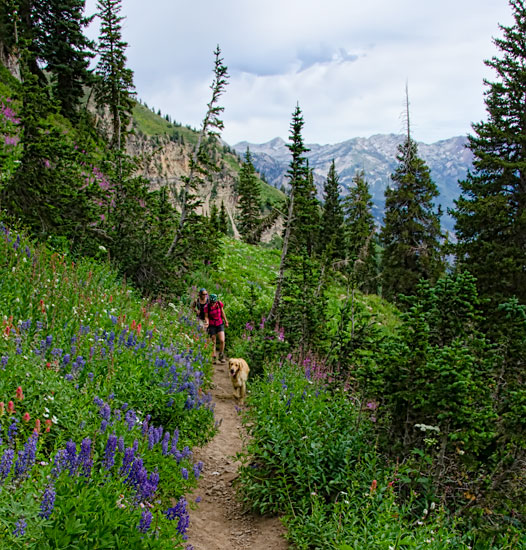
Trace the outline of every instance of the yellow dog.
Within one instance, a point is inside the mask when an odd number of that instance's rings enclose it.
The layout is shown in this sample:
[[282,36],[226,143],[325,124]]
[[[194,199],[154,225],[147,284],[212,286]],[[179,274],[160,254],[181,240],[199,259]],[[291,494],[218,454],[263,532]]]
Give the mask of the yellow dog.
[[248,379],[249,367],[246,361],[241,358],[229,358],[229,371],[234,391],[234,397],[242,403],[243,403],[246,395],[246,383]]

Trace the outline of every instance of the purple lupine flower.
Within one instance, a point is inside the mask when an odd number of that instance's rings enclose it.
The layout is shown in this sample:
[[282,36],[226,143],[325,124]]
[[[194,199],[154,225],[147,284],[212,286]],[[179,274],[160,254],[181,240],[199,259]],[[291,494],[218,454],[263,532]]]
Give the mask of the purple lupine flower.
[[54,465],[51,471],[51,477],[56,479],[65,468],[67,463],[67,453],[65,449],[60,449],[55,456],[54,461]]
[[1,360],[0,361],[0,365],[4,371],[7,364],[9,357],[7,356],[2,356]]
[[124,452],[125,446],[124,439],[121,435],[118,439],[117,444],[117,448],[119,452]]
[[137,420],[135,412],[132,408],[126,412],[125,416],[125,420],[128,426],[128,430],[131,431],[135,425],[135,424]]
[[152,472],[143,482],[140,487],[140,500],[145,501],[150,500],[154,495],[157,489],[159,480],[159,474],[156,472]]
[[165,432],[162,444],[162,453],[163,455],[167,455],[168,453],[168,447],[170,443],[170,432],[166,431],[168,432]]
[[193,470],[194,476],[196,480],[199,479],[201,473],[204,465],[205,464],[201,461],[200,461],[195,464],[194,463]]
[[102,407],[104,405],[104,401],[100,398],[97,396],[95,396],[93,400],[94,404],[95,404],[100,407]]
[[128,447],[124,452],[121,468],[119,470],[120,475],[124,477],[124,476],[129,474],[131,467],[135,457],[135,449],[132,447]]
[[25,519],[21,518],[15,524],[15,528],[13,531],[13,535],[17,537],[22,536],[25,534],[25,529],[26,531],[27,524]]
[[184,480],[188,480],[189,473],[188,472],[187,468],[183,467],[182,469],[181,467],[181,475]]
[[155,429],[153,426],[149,428],[148,433],[148,448],[149,450],[153,449],[154,446],[156,442],[155,439]]
[[141,458],[136,458],[132,464],[127,477],[126,480],[131,486],[136,487],[139,485],[139,480],[140,474],[143,469],[143,462]]
[[173,520],[178,519],[177,531],[184,537],[187,529],[189,525],[189,514],[187,508],[187,502],[182,496],[175,507],[170,508],[164,512],[168,520]]
[[82,469],[82,475],[85,477],[89,477],[91,473],[91,469],[93,464],[93,461],[91,457],[91,442],[90,438],[85,438],[81,443],[81,448],[78,457],[78,462]]
[[148,433],[149,429],[148,423],[150,416],[151,415],[147,415],[142,424],[141,432],[142,432],[143,437]]
[[0,463],[0,479],[1,481],[5,480],[10,473],[14,458],[14,449],[6,449],[3,454]]
[[33,432],[27,441],[25,445],[23,451],[18,452],[18,458],[15,464],[15,476],[20,477],[29,472],[35,461],[37,444],[38,440],[38,434],[35,432]]
[[106,470],[110,469],[114,466],[115,462],[115,453],[117,446],[117,438],[115,434],[111,434],[108,439],[105,450],[105,457],[103,463]]
[[41,502],[39,515],[45,519],[49,519],[54,508],[54,504],[56,495],[56,493],[52,485],[49,485],[46,489],[44,493],[43,498]]
[[8,429],[8,443],[12,443],[18,431],[18,426],[17,424],[19,420],[17,418],[13,418],[10,425]]
[[76,444],[71,440],[69,440],[66,445],[65,454],[65,464],[69,467],[70,476],[74,476],[76,472],[78,465]]
[[62,362],[65,367],[70,361],[71,357],[69,353],[66,353],[63,357]]
[[146,509],[142,512],[140,521],[138,526],[138,530],[143,533],[145,533],[149,530],[152,520],[152,514],[150,510]]
[[104,433],[106,431],[108,424],[108,423],[104,418],[101,422],[100,429],[99,428],[100,433]]
[[172,438],[171,447],[171,451],[169,451],[173,454],[175,453],[177,449],[177,445],[179,437],[179,431],[176,427],[175,429]]
[[156,444],[160,442],[162,438],[164,430],[165,429],[161,426],[159,426],[159,427],[155,429],[155,442]]

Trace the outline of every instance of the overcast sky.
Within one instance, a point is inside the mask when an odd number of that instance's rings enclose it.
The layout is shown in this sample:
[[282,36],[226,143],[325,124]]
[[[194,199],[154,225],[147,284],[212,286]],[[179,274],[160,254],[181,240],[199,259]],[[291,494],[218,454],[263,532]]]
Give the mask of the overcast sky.
[[[404,131],[405,87],[408,83],[412,133],[416,140],[428,143],[471,132],[471,123],[486,119],[483,97],[483,77],[494,80],[494,74],[482,61],[498,53],[491,38],[502,36],[498,24],[510,25],[514,19],[507,0],[260,0],[122,0],[123,38],[128,44],[128,66],[132,69],[138,98],[180,122],[199,128],[210,99],[215,46],[219,45],[230,76],[229,84],[219,103],[225,107],[223,140],[232,145],[243,140],[260,144],[276,137],[288,139],[292,112],[298,102],[305,121],[303,136],[307,143],[333,144],[356,137],[367,137],[380,133],[400,133]],[[96,12],[96,0],[86,0],[86,13]]]

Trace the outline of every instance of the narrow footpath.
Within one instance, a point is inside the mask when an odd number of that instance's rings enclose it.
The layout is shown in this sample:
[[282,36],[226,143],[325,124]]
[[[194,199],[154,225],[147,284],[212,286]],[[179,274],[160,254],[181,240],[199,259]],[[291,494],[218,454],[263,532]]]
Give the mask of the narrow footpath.
[[214,368],[212,397],[215,404],[215,420],[220,423],[218,434],[205,446],[194,450],[194,461],[203,460],[204,466],[195,495],[201,498],[196,510],[190,511],[190,524],[188,532],[188,543],[196,550],[286,550],[288,545],[283,535],[285,530],[279,519],[256,516],[244,509],[243,505],[236,500],[235,490],[232,484],[236,477],[240,462],[235,458],[237,453],[242,450],[242,439],[243,429],[232,394],[232,388],[228,373],[228,363],[215,363]]

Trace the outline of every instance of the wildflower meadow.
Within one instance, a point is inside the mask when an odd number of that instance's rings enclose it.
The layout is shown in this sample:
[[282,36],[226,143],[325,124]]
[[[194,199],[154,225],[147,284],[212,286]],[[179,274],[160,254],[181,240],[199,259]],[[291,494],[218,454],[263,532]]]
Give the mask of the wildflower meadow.
[[77,261],[28,240],[22,234],[0,224],[0,548],[184,548],[193,491],[204,465],[193,460],[192,447],[205,442],[215,432],[213,409],[206,387],[210,378],[210,359],[205,339],[192,320],[172,304],[140,300],[131,288],[117,278],[109,266],[82,259]]

